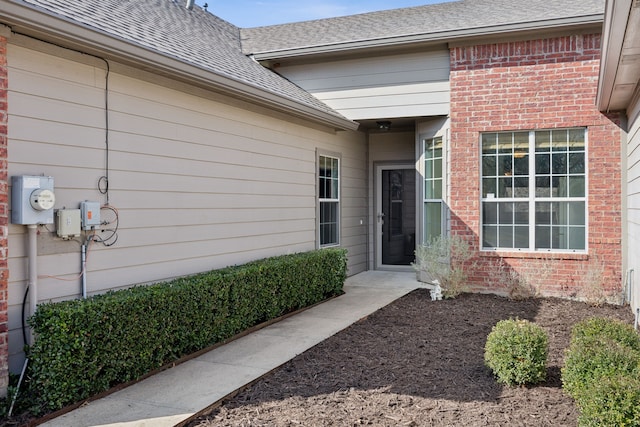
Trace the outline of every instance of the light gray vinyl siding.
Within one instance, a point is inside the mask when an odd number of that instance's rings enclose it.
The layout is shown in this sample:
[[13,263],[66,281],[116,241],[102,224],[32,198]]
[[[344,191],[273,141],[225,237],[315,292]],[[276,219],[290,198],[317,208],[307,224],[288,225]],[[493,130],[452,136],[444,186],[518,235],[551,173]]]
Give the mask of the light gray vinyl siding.
[[[341,246],[349,250],[349,275],[366,269],[366,227],[359,222],[367,216],[366,193],[366,135],[356,132],[332,132],[248,110],[240,102],[218,103],[215,95],[195,96],[179,89],[150,82],[150,75],[141,80],[122,67],[113,67],[109,79],[109,203],[119,211],[118,241],[111,248],[93,242],[88,253],[87,284],[88,295],[227,266],[270,256],[313,250],[316,243],[316,148],[341,153],[343,177]],[[107,201],[97,188],[98,179],[105,174],[105,67],[102,61],[67,53],[71,59],[9,44],[9,175],[51,175],[55,179],[56,209],[78,208],[80,200]],[[81,290],[80,271],[80,238],[65,242],[53,236],[54,226],[39,228],[38,246],[39,302],[79,298]],[[21,307],[26,283],[26,226],[9,225],[9,324],[10,368],[14,372],[20,369],[22,361]]]
[[442,115],[449,114],[450,87],[449,82],[449,51],[442,50],[356,59],[352,59],[300,65],[283,65],[275,70],[308,91],[348,118],[354,120],[383,118]]
[[[632,124],[628,135],[627,158],[627,220],[628,252],[627,256],[628,268],[632,270],[632,298],[631,303],[634,313],[640,306],[640,117],[637,117],[637,110],[634,114],[636,118]],[[636,107],[640,109],[640,101]]]

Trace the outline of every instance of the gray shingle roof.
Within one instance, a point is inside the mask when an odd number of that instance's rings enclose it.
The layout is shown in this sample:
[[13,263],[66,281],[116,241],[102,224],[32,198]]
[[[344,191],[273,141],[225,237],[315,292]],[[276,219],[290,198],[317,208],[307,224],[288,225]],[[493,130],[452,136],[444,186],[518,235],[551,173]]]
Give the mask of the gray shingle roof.
[[97,31],[111,35],[139,46],[168,56],[201,68],[242,82],[247,85],[263,89],[337,117],[344,117],[296,85],[260,65],[241,52],[239,28],[205,11],[196,5],[191,11],[185,7],[187,0],[25,0],[23,1],[82,25],[90,27]]
[[267,69],[251,59],[245,54],[334,45],[362,41],[372,41],[382,44],[388,39],[405,36],[430,34],[436,37],[447,32],[480,29],[477,34],[496,26],[534,24],[552,20],[603,15],[604,0],[466,0],[319,20],[243,30],[197,7],[187,10],[185,0],[14,0],[16,3],[29,4],[83,26],[213,73],[242,83],[248,87],[264,90],[340,120],[344,117],[296,85]]
[[489,28],[502,25],[514,25],[577,17],[604,14],[604,0],[462,0],[452,2],[383,11],[333,18],[241,30],[244,52],[249,54],[333,45],[358,41],[381,40],[403,36],[430,34],[434,35],[464,30]]

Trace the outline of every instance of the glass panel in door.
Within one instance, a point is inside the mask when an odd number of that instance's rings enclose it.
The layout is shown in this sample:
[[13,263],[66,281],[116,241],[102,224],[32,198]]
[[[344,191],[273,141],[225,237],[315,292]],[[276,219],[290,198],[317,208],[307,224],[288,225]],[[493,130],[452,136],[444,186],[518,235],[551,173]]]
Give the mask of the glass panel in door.
[[414,261],[416,222],[416,169],[386,169],[382,171],[382,201],[381,205],[383,222],[382,227],[382,264],[389,265],[409,265]]

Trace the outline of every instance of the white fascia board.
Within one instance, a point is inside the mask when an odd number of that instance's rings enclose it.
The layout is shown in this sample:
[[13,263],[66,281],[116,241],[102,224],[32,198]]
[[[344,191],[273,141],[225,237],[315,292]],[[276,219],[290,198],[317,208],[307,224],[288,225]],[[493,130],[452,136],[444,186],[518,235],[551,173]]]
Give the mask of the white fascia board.
[[359,124],[345,118],[339,117],[242,81],[185,62],[170,56],[153,51],[112,35],[101,32],[63,17],[54,16],[33,7],[0,0],[3,4],[3,9],[0,13],[0,23],[9,26],[13,32],[29,36],[64,47],[118,62],[154,73],[159,74],[206,89],[218,92],[300,118],[338,130],[357,130]]
[[406,35],[382,38],[341,42],[331,44],[310,46],[251,53],[254,58],[259,61],[289,58],[302,56],[335,53],[353,50],[382,48],[402,45],[426,43],[439,43],[463,40],[467,39],[536,30],[541,31],[546,30],[561,29],[566,27],[589,26],[603,23],[603,14],[592,15],[552,20],[521,23],[438,32]]
[[602,55],[599,76],[598,88],[596,100],[596,105],[599,110],[604,112],[609,111],[612,101],[623,46],[625,38],[626,29],[629,24],[629,18],[632,4],[632,0],[607,0],[605,7],[605,19],[604,23],[601,49]]

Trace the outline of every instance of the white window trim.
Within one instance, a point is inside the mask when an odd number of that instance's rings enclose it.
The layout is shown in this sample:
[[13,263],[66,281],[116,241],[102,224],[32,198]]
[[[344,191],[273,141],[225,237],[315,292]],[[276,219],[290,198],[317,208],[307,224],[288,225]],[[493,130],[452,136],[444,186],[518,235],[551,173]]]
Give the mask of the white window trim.
[[[315,175],[316,189],[315,193],[316,197],[316,248],[324,248],[337,247],[341,246],[341,235],[342,205],[341,200],[342,188],[342,159],[340,153],[321,150],[317,149],[316,154]],[[339,160],[338,161],[338,197],[330,199],[321,199],[319,192],[319,172],[320,158],[325,157]],[[320,214],[321,210],[321,204],[324,202],[332,202],[338,204],[336,237],[337,243],[321,244]]]
[[[480,194],[480,219],[479,223],[480,251],[485,252],[502,252],[542,254],[547,253],[564,253],[587,254],[589,249],[589,174],[589,155],[588,151],[589,143],[589,133],[587,127],[576,126],[572,127],[552,129],[540,129],[479,132],[479,172]],[[518,198],[502,199],[505,201],[529,203],[529,248],[488,248],[483,246],[484,236],[483,224],[484,226],[484,203],[487,199],[482,196],[483,163],[482,144],[482,135],[488,133],[502,133],[505,132],[529,132],[529,184],[529,198]],[[550,197],[535,197],[535,133],[550,130],[571,129],[583,128],[585,141],[585,197],[577,197],[554,198]],[[560,202],[580,201],[585,203],[585,249],[561,249],[549,248],[535,249],[535,230],[536,226],[535,219],[535,202]]]
[[[417,145],[419,182],[418,189],[420,195],[417,199],[419,216],[417,219],[417,234],[419,237],[417,243],[424,244],[425,226],[425,204],[428,202],[439,202],[441,206],[441,235],[445,236],[449,234],[449,229],[450,221],[448,204],[450,187],[449,185],[450,165],[450,156],[448,132],[448,127],[444,127],[435,132],[422,133],[418,135],[418,141]],[[427,199],[425,196],[425,141],[438,137],[442,137],[443,150],[442,157],[442,197],[439,199]]]

